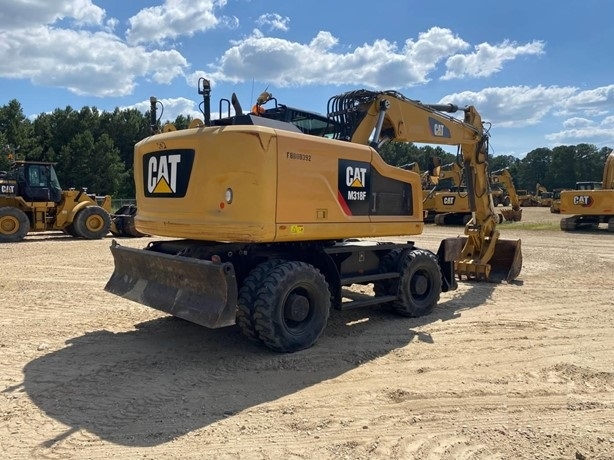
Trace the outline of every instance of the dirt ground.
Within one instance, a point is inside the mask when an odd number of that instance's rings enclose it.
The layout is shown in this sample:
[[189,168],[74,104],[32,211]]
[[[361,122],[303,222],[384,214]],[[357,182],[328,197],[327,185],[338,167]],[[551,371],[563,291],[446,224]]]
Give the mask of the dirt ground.
[[[560,216],[550,214],[547,208],[524,208],[522,222],[501,225],[502,238],[522,240],[524,261],[520,278],[512,284],[462,283],[457,291],[444,294],[433,315],[417,319],[398,317],[376,308],[333,313],[325,333],[313,348],[293,354],[276,354],[244,338],[236,327],[210,331],[109,294],[102,290],[113,269],[109,237],[101,241],[84,241],[53,233],[29,235],[23,243],[0,245],[2,272],[0,279],[0,446],[3,458],[85,459],[89,458],[250,459],[614,459],[614,235],[604,230],[570,235],[557,229]],[[428,226],[424,235],[414,238],[419,246],[435,249],[440,239],[462,233],[462,228]],[[143,247],[149,239],[122,240],[125,245]]]

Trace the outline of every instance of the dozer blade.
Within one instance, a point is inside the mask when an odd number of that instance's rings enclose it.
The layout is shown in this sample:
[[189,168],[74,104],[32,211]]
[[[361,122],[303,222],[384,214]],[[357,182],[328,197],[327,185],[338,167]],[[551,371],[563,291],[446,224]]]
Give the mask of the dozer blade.
[[[493,253],[490,258],[484,257],[462,257],[465,250],[461,253],[461,257],[456,263],[455,269],[459,279],[465,278],[471,280],[479,280],[497,283],[504,281],[510,282],[516,279],[520,273],[522,266],[522,261],[521,240],[507,240],[497,239]],[[463,238],[466,249],[467,238]]]
[[511,209],[501,209],[501,212],[503,216],[506,221],[521,221],[522,215],[522,209],[517,210]]
[[123,247],[113,241],[111,251],[114,258],[115,270],[104,288],[106,291],[200,325],[211,328],[216,328],[235,324],[237,299],[237,284],[233,266],[229,263],[215,263],[210,261],[172,255],[146,250]]

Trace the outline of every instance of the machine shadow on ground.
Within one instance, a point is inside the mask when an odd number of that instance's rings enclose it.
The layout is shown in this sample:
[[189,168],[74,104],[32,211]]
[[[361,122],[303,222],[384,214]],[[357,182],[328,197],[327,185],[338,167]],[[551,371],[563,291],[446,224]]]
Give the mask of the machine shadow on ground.
[[[414,328],[459,317],[462,311],[484,304],[495,288],[493,284],[472,284],[467,290],[440,304],[430,316],[419,318],[401,318],[381,308],[332,313],[327,329],[316,345],[310,349],[291,354],[278,354],[246,339],[236,327],[211,330],[171,317],[166,317],[137,324],[135,330],[117,333],[101,330],[70,339],[65,347],[29,362],[24,369],[24,388],[31,400],[48,416],[70,427],[66,432],[45,442],[42,448],[49,448],[77,431],[84,429],[111,443],[130,446],[155,446],[223,420],[245,410],[256,410],[260,404],[278,400],[350,371],[369,361],[411,344],[415,340],[436,344],[427,332],[413,332]],[[16,387],[4,392],[21,390]]]

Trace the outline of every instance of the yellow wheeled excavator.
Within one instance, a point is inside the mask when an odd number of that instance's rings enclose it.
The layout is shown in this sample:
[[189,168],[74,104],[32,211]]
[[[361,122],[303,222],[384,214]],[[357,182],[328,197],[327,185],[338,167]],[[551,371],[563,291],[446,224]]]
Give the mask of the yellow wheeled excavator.
[[[173,238],[152,242],[144,250],[125,247],[113,242],[111,249],[116,267],[105,288],[109,292],[213,329],[237,323],[246,336],[258,340],[275,351],[291,352],[312,346],[325,328],[331,308],[342,310],[372,305],[387,305],[402,316],[424,316],[433,310],[442,292],[457,289],[457,276],[491,281],[514,280],[521,268],[520,242],[500,240],[494,210],[488,191],[487,157],[489,137],[475,108],[465,107],[463,122],[449,115],[457,106],[421,104],[393,91],[353,91],[330,98],[326,116],[282,105],[267,92],[250,113],[244,113],[236,98],[220,100],[220,118],[211,120],[209,82],[202,78],[199,83],[204,118],[183,131],[168,127],[160,133],[156,121],[157,102],[153,97],[151,107],[153,134],[135,145],[134,175],[137,194],[136,228],[143,233]],[[388,140],[461,145],[474,217],[465,230],[465,237],[443,239],[436,253],[417,247],[413,241],[383,241],[383,237],[418,235],[424,230],[421,179],[417,173],[386,164],[377,149]],[[356,284],[374,284],[375,296],[352,296],[344,288]]]

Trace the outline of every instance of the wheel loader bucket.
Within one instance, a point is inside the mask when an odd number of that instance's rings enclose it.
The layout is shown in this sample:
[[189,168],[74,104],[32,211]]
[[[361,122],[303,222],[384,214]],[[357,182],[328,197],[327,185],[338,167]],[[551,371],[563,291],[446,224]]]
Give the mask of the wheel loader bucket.
[[464,247],[459,259],[456,263],[455,269],[459,279],[465,278],[469,280],[487,281],[497,283],[504,281],[510,282],[516,279],[520,273],[522,266],[522,261],[521,240],[510,240],[496,239],[493,250],[491,242],[491,247],[482,248],[481,255],[471,256],[472,252],[476,252],[476,248],[472,248],[472,243],[468,238],[464,237]]
[[503,216],[506,221],[521,221],[522,215],[522,209],[515,210],[511,208],[507,208],[509,209],[501,209],[501,212]]
[[216,328],[235,324],[237,299],[237,285],[233,265],[229,263],[216,263],[211,261],[171,255],[148,250],[130,248],[122,246],[113,241],[111,247],[115,265],[115,269],[104,289],[108,292],[170,314],[188,321],[210,328]]
[[147,236],[136,229],[135,222],[135,217],[137,210],[136,205],[125,205],[118,209],[116,213],[111,214],[111,224],[110,231],[114,236],[129,237],[140,237]]

